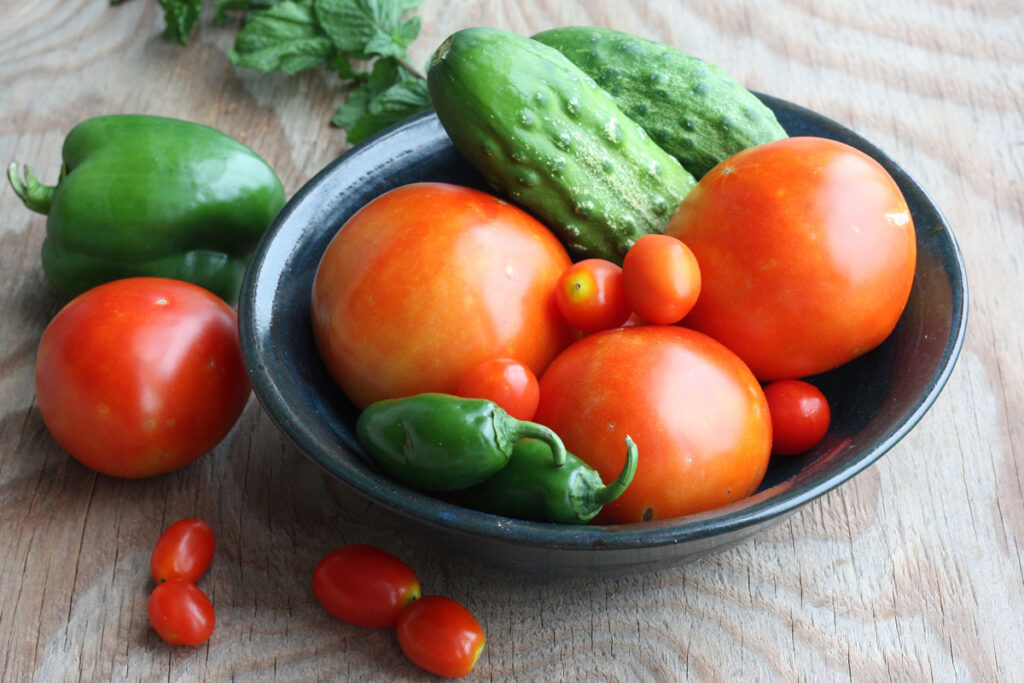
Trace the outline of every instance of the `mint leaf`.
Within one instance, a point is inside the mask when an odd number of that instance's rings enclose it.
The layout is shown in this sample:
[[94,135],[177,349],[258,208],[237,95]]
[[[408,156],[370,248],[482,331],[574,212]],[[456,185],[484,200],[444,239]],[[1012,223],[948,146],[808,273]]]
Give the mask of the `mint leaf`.
[[215,5],[215,10],[214,23],[218,25],[223,25],[229,20],[227,12],[241,12],[245,13],[255,11],[260,11],[268,9],[281,2],[283,0],[216,0]]
[[406,56],[406,49],[420,32],[420,21],[418,16],[402,23],[401,18],[406,12],[419,6],[422,0],[394,0],[389,2],[380,0],[315,0],[316,15],[322,28],[338,49],[361,59],[368,59],[376,56],[401,58]]
[[158,0],[164,12],[165,22],[164,39],[173,40],[183,46],[187,45],[188,38],[199,19],[203,0]]
[[365,72],[356,72],[349,57],[345,53],[337,52],[329,64],[330,69],[336,73],[343,80],[361,80],[365,81],[369,78],[369,74]]
[[367,82],[351,92],[345,104],[340,107],[332,120],[333,124],[346,130],[349,144],[356,144],[389,126],[430,107],[430,101],[426,81],[411,77],[394,58],[382,58],[375,62],[373,70]]
[[331,59],[335,50],[330,40],[320,28],[315,18],[311,0],[281,2],[266,10],[254,13],[236,38],[234,47],[229,53],[230,60],[237,66],[244,66],[268,73],[279,70],[291,74],[315,67]]

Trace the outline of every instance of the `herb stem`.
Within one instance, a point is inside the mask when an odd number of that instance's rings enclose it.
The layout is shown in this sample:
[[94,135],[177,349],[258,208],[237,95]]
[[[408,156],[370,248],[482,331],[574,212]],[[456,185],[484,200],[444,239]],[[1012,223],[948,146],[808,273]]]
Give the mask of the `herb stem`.
[[413,76],[419,79],[425,79],[425,76],[414,66],[405,59],[400,57],[395,57],[398,64]]

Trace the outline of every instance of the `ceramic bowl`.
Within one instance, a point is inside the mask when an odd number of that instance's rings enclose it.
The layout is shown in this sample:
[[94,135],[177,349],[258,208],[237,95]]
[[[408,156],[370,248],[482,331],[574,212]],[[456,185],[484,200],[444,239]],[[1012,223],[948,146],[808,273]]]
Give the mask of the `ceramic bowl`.
[[288,203],[260,243],[245,278],[239,309],[242,350],[257,398],[284,434],[308,457],[367,499],[396,513],[438,543],[509,569],[524,571],[556,571],[563,574],[621,574],[680,564],[734,545],[775,523],[869,467],[913,428],[934,401],[949,376],[962,345],[968,312],[964,264],[951,230],[936,206],[908,174],[865,139],[823,116],[774,97],[760,95],[791,135],[813,135],[841,140],[873,156],[896,179],[909,204],[917,231],[918,263],[910,300],[893,334],[879,348],[838,369],[814,379],[831,401],[833,419],[828,435],[818,447],[803,456],[774,459],[758,493],[724,508],[680,518],[617,526],[569,526],[520,521],[465,509],[400,485],[378,472],[366,459],[353,433],[358,412],[329,377],[313,343],[309,310],[312,279],[328,242],[357,209],[387,190],[416,181],[441,181],[487,189],[481,177],[456,151],[432,111],[411,118],[347,152],[316,175]]

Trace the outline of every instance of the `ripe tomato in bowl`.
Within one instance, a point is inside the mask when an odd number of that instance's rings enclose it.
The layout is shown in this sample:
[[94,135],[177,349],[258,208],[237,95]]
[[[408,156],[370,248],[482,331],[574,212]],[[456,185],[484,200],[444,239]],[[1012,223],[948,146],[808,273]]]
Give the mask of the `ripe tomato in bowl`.
[[455,393],[462,378],[477,364],[500,357],[517,358],[539,376],[554,356],[572,340],[575,334],[556,307],[553,284],[570,264],[568,253],[550,231],[528,213],[488,193],[449,183],[412,183],[388,191],[365,205],[341,227],[325,250],[312,284],[312,326],[319,351],[331,374],[352,401],[361,407],[378,400],[428,392]]

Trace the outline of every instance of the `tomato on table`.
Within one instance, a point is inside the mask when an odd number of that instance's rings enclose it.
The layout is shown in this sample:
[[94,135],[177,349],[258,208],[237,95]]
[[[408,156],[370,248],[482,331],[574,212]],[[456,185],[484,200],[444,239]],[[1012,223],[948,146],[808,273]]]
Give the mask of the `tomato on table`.
[[701,289],[701,279],[699,265],[691,250],[677,238],[661,234],[650,234],[642,237],[626,252],[622,267],[623,288],[629,307],[643,320],[657,324],[673,324],[681,320],[695,305]]
[[771,423],[762,388],[747,366],[729,349],[702,333],[678,326],[644,325],[609,330],[583,338],[559,355],[540,379],[540,402],[535,420],[559,433],[567,449],[598,470],[604,482],[611,481],[622,468],[626,457],[623,441],[629,435],[638,447],[639,459],[634,479],[622,496],[605,507],[596,519],[602,523],[630,523],[675,517],[712,509],[740,499],[756,491],[765,474],[770,457]]
[[517,360],[506,358],[498,358],[485,361],[471,368],[463,378],[457,388],[456,395],[468,398],[479,398],[491,400],[513,417],[520,420],[529,421],[533,419],[539,399],[539,386],[537,378],[529,367]]
[[804,377],[827,371],[877,347],[892,332],[909,298],[916,264],[915,230],[908,206],[895,181],[876,160],[848,145],[823,138],[793,137],[743,150],[708,172],[680,204],[665,232],[686,242],[699,261],[703,282],[700,298],[682,324],[714,336],[744,359],[761,381]]
[[400,611],[422,595],[419,580],[411,568],[395,556],[382,549],[364,544],[352,544],[335,549],[320,561],[313,571],[313,588],[318,601],[334,616],[349,623],[361,626],[379,628],[396,626]]
[[215,627],[215,611],[208,597],[192,582],[179,578],[174,578],[157,585],[152,592],[147,605],[147,612],[151,625],[161,638],[172,645],[198,645],[208,641]]
[[460,677],[472,672],[485,646],[486,640],[483,629],[471,612],[455,600],[440,595],[431,595],[420,598],[400,613],[396,629],[399,645],[405,655],[418,666],[439,676]]
[[829,403],[820,389],[805,380],[776,380],[763,388],[768,403],[773,429],[773,453],[784,455],[795,455],[808,451],[821,442],[827,433],[831,415]]
[[560,276],[556,288],[556,300],[561,313],[572,326],[585,333],[591,333],[620,326],[628,319],[631,313],[623,287],[622,267],[604,259],[591,258],[573,264]]
[[328,370],[352,402],[361,409],[373,401],[427,392],[454,393],[470,367],[492,358],[507,357],[521,361],[539,375],[555,355],[574,338],[574,330],[561,318],[554,300],[554,283],[571,262],[564,247],[546,227],[521,209],[482,191],[443,183],[415,183],[389,191],[365,205],[339,231],[325,251],[314,278],[311,309],[316,344]]
[[36,396],[43,420],[58,443],[86,466],[104,474],[129,478],[147,477],[177,469],[208,452],[226,436],[242,412],[250,395],[250,385],[241,354],[235,310],[207,290],[183,281],[144,277],[113,281],[89,290],[71,301],[53,318],[40,339],[35,371]]
[[202,520],[189,518],[178,521],[167,528],[158,539],[151,554],[150,567],[154,581],[161,583],[174,578],[180,578],[193,582],[199,579],[209,567],[214,556],[216,543],[214,533],[210,526]]

